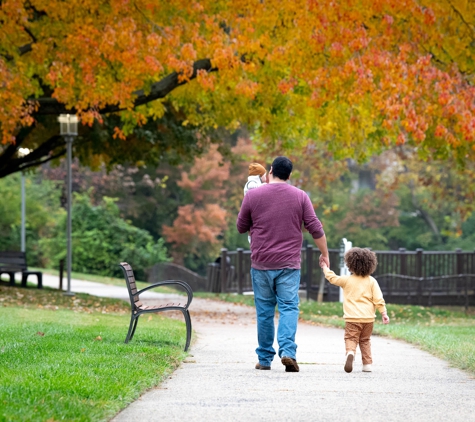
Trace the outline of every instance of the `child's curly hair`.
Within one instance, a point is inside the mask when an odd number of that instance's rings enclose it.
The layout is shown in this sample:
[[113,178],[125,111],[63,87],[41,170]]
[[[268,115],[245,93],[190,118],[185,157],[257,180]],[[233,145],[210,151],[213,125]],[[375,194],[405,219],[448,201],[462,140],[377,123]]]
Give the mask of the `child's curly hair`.
[[348,268],[350,272],[356,275],[364,277],[371,275],[376,270],[377,264],[377,259],[376,254],[368,249],[353,247],[345,254],[345,261]]

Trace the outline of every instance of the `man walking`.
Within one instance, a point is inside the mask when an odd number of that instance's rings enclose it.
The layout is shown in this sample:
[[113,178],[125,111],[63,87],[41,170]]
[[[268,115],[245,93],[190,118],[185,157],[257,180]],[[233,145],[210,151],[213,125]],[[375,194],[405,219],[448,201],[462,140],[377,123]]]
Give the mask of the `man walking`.
[[237,220],[237,228],[240,234],[250,231],[251,239],[251,273],[257,317],[258,341],[257,353],[259,361],[255,369],[270,370],[275,353],[273,346],[275,333],[274,325],[275,309],[276,304],[280,314],[277,335],[279,349],[278,353],[286,372],[300,372],[296,359],[296,345],[295,341],[299,312],[300,259],[302,243],[302,223],[312,236],[321,253],[320,262],[329,263],[328,249],[323,227],[316,215],[310,200],[305,192],[287,183],[293,168],[292,162],[286,157],[278,157],[273,161],[269,174],[269,183],[246,193]]

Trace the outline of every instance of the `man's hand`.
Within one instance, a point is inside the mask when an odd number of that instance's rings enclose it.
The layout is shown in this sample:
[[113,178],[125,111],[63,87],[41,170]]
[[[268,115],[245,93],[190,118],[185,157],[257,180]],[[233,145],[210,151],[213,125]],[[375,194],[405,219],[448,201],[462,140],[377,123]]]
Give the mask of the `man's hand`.
[[390,320],[386,312],[385,312],[383,313],[382,314],[382,320],[383,324],[389,324]]
[[329,256],[324,256],[322,253],[319,258],[319,264],[322,268],[324,263],[327,267],[330,267],[330,263]]

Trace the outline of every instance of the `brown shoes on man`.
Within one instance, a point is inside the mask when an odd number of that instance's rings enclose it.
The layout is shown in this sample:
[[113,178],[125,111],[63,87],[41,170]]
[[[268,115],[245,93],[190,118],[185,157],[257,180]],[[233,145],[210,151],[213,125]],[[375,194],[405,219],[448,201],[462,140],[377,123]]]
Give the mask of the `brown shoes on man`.
[[282,364],[285,366],[285,372],[299,372],[299,367],[296,360],[292,358],[284,356],[281,359]]
[[271,368],[271,366],[264,366],[259,363],[257,363],[255,367],[255,369],[262,370],[270,370]]

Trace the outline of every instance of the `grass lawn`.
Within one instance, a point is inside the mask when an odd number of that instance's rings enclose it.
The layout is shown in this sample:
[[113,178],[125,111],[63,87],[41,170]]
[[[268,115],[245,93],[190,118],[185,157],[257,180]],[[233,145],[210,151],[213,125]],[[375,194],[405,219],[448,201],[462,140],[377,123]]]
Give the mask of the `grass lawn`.
[[[387,308],[391,321],[389,325],[382,325],[379,313],[375,325],[374,334],[400,339],[413,344],[430,353],[449,362],[453,366],[475,374],[475,308],[469,308],[469,313],[465,313],[462,307],[427,307],[389,304]],[[302,301],[300,305],[300,315],[301,319],[322,325],[344,327],[342,303],[332,302],[318,303],[313,301]],[[254,306],[254,300],[252,295],[196,293],[197,297],[211,298]]]
[[80,294],[71,297],[54,290],[26,289],[0,286],[0,421],[107,421],[146,390],[158,384],[179,365],[186,355],[183,351],[187,331],[183,322],[157,315],[143,316],[139,322],[134,339],[128,344],[124,344],[129,322],[129,305],[123,301]]

